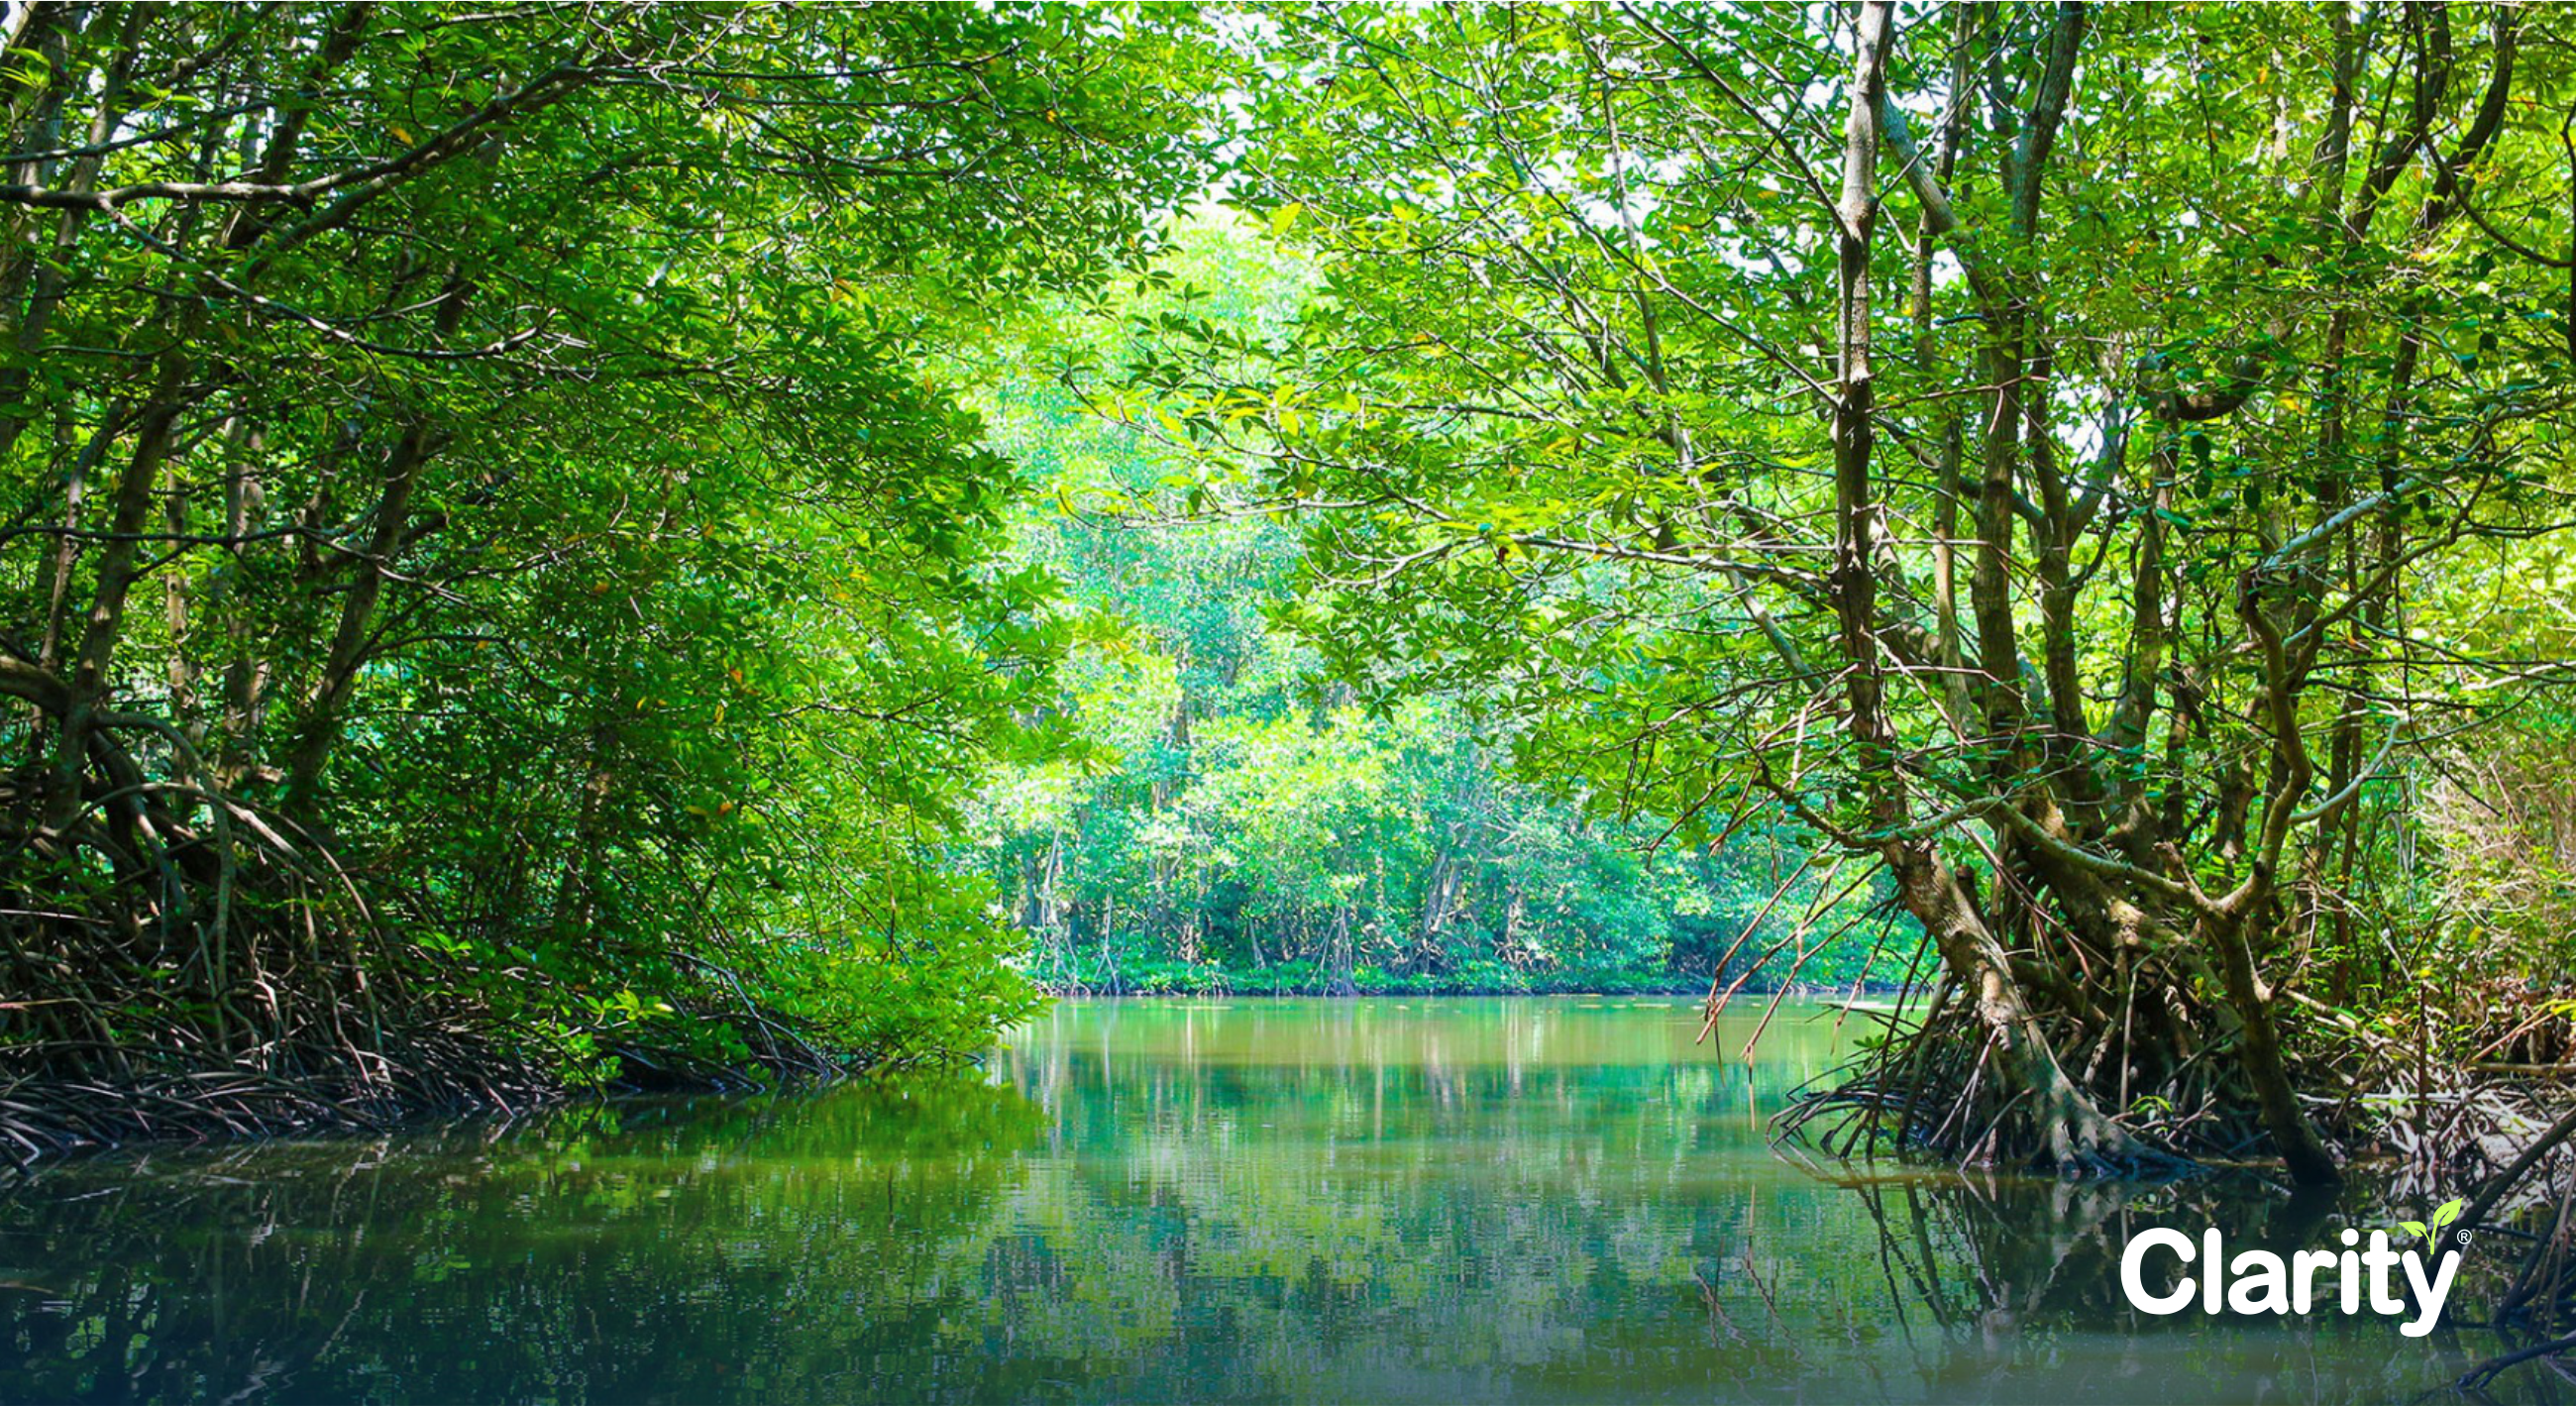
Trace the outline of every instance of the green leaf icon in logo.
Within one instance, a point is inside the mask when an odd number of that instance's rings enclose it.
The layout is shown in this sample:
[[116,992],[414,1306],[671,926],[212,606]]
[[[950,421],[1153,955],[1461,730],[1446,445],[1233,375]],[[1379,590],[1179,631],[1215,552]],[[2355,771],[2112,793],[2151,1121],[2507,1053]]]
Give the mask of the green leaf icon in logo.
[[2421,1239],[2427,1235],[2427,1228],[2423,1222],[2410,1220],[2397,1222],[2397,1228]]
[[2435,1234],[2459,1217],[2463,1204],[2462,1199],[2456,1198],[2436,1209],[2432,1217],[2431,1226]]

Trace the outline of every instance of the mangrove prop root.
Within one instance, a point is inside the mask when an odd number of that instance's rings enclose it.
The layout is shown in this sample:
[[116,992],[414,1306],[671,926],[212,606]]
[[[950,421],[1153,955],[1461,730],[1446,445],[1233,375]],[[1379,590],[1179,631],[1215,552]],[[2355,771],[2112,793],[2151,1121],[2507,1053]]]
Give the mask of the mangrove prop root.
[[[140,1141],[375,1129],[421,1113],[524,1109],[562,1095],[559,1060],[520,1022],[486,1008],[437,956],[400,936],[411,903],[401,895],[368,895],[325,844],[288,819],[197,783],[137,785],[138,765],[102,733],[90,742],[100,765],[69,812],[44,800],[56,779],[35,768],[0,777],[0,1167],[21,1166],[48,1155]],[[753,1086],[773,1077],[839,1073],[839,1058],[753,998],[734,973],[697,958],[698,997],[679,991],[681,1026],[729,1020],[756,1036],[745,1068],[593,1034],[633,1087],[719,1089]],[[160,767],[196,774],[175,740]]]
[[[2246,1089],[2223,1008],[2197,1004],[2183,987],[2084,996],[2062,977],[2033,987],[2067,992],[2047,1015],[2055,1046],[2069,1052],[2066,1075],[2131,1136],[2133,1147],[2111,1150],[2022,1089],[1996,1077],[1991,1034],[1947,989],[1915,1010],[1871,1013],[1882,1025],[1851,1063],[1796,1095],[1774,1123],[1776,1132],[1837,1158],[1906,1154],[1961,1164],[2049,1166],[2073,1175],[2168,1175],[2202,1162],[2255,1160],[2275,1153],[2256,1101]],[[2531,1204],[2542,1171],[2570,1159],[2576,1125],[2560,1086],[2466,1068],[2445,1071],[2420,1095],[2411,1052],[2356,1038],[2313,1041],[2295,1056],[2312,1117],[2347,1157],[2392,1159],[2398,1163],[2397,1192],[2430,1195],[2444,1188],[2481,1187],[2478,1210]],[[2417,1111],[2425,1097],[2439,1110],[2428,1128]]]

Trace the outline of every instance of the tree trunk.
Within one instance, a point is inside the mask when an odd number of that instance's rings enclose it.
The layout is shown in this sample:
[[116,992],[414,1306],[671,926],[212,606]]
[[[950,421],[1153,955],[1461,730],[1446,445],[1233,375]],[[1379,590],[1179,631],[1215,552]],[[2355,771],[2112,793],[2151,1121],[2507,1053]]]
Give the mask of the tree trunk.
[[308,809],[325,762],[339,738],[345,709],[359,669],[366,660],[375,609],[393,558],[404,540],[409,501],[420,471],[431,450],[426,422],[415,421],[392,448],[367,550],[346,593],[324,667],[314,687],[305,723],[290,755],[285,792],[289,809]]

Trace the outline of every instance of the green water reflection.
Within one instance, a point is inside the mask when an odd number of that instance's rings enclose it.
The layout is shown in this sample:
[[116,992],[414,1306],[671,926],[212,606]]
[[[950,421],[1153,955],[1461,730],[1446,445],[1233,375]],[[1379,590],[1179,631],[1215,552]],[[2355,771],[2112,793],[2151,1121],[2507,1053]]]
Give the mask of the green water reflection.
[[[0,1196],[0,1401],[112,1401],[1923,1400],[2398,1401],[2456,1374],[2493,1341],[2408,1340],[2376,1317],[2214,1329],[2197,1314],[2147,1320],[2121,1303],[2111,1257],[2131,1224],[2223,1224],[2234,1243],[2318,1244],[2331,1211],[2235,1184],[2116,1190],[1896,1173],[1837,1184],[1774,1155],[1762,1123],[1792,1089],[1831,1068],[1847,1029],[1819,1006],[1784,1008],[1746,1066],[1748,1014],[1696,1049],[1697,1014],[1683,1001],[1557,1000],[1126,1002],[1062,1006],[996,1056],[986,1082],[745,1102],[660,1103],[563,1112],[530,1124],[66,1164]],[[2505,1399],[2550,1400],[2562,1383],[2542,1372],[2506,1380]]]

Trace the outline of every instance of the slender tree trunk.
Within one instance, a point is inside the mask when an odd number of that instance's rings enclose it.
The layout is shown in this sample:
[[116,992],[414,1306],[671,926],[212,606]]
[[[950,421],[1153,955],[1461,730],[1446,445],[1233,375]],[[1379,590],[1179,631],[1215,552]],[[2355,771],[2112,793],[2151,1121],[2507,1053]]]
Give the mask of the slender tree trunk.
[[95,584],[69,680],[69,711],[64,720],[48,797],[47,828],[58,831],[68,826],[82,807],[82,785],[95,715],[107,697],[114,654],[123,632],[125,611],[135,577],[142,536],[150,518],[152,490],[160,475],[185,403],[179,394],[186,375],[185,361],[174,352],[164,354],[153,401],[145,408],[138,423],[133,450],[115,488],[107,538],[100,551]]
[[432,451],[427,424],[416,421],[399,439],[390,454],[368,547],[344,598],[325,664],[314,688],[304,725],[291,752],[287,772],[286,793],[289,809],[308,809],[325,763],[340,737],[346,707],[359,670],[367,658],[375,611],[392,562],[406,536],[409,503],[420,471]]
[[[1831,580],[1843,659],[1848,721],[1869,789],[1873,826],[1881,833],[1900,834],[1907,826],[1909,805],[1884,694],[1883,647],[1877,636],[1877,571],[1882,509],[1875,497],[1870,247],[1878,211],[1877,186],[1885,55],[1893,13],[1892,0],[1864,0],[1855,29],[1856,55],[1837,221],[1839,378],[1832,409],[1837,513]],[[2005,1074],[2030,1101],[2055,1163],[2066,1167],[2140,1152],[2126,1130],[2102,1114],[2062,1069],[2036,1016],[2026,1004],[2005,951],[1928,839],[1902,838],[1880,845],[1906,907],[1920,920],[1996,1046]],[[1990,673],[1990,698],[2008,694],[2012,702],[1989,702],[1990,716],[2009,726],[2018,718],[2019,679],[1991,677],[2000,663],[2014,656],[1998,526],[1982,508],[1978,593],[1981,657]],[[1997,465],[2009,466],[2012,444],[1991,440],[1983,506],[1995,501]],[[1997,418],[2010,406],[2018,425],[2017,391],[2007,376],[1998,392]],[[2008,517],[2010,483],[2000,485]]]
[[2302,1185],[2335,1185],[2343,1175],[2305,1111],[2298,1106],[2295,1087],[2283,1060],[2273,1008],[2273,993],[2265,988],[2255,970],[2252,950],[2241,922],[2231,919],[2211,919],[2204,926],[2218,950],[2230,1004],[2239,1016],[2237,1059],[2254,1094],[2264,1122],[2293,1180]]

